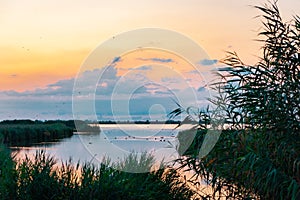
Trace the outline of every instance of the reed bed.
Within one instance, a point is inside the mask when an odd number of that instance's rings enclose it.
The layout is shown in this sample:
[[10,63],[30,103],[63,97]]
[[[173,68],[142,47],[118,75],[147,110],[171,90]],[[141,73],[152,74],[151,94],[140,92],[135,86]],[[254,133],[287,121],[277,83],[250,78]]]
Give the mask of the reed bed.
[[154,159],[151,155],[144,154],[140,157],[133,154],[119,163],[111,163],[109,159],[105,159],[98,167],[89,163],[75,164],[70,160],[59,164],[55,158],[48,155],[42,151],[36,153],[33,159],[27,157],[23,160],[15,161],[10,157],[8,151],[1,147],[0,158],[1,173],[0,178],[0,193],[1,199],[92,199],[107,199],[109,200],[128,199],[190,199],[196,194],[187,185],[186,181],[172,168],[162,168],[146,173],[130,173],[126,172],[126,168],[134,168],[138,170],[149,170],[153,167]]

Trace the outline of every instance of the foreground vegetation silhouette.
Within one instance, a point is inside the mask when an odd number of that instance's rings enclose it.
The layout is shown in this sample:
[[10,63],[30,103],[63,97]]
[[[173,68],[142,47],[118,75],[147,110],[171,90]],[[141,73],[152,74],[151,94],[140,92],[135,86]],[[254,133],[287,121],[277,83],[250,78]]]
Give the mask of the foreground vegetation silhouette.
[[[176,116],[183,113],[187,114],[187,121],[194,122],[198,131],[192,144],[185,153],[185,157],[177,160],[181,167],[194,172],[195,176],[189,181],[197,187],[204,181],[212,188],[209,193],[199,190],[199,195],[204,199],[218,199],[222,197],[228,199],[300,199],[300,72],[300,18],[296,16],[287,23],[283,23],[276,2],[274,3],[255,7],[262,12],[263,25],[264,29],[259,34],[259,41],[264,43],[262,50],[263,54],[256,65],[247,65],[243,63],[235,52],[228,52],[228,56],[221,61],[228,67],[222,68],[218,74],[219,79],[211,86],[217,91],[219,95],[209,100],[214,104],[214,109],[201,110],[196,116],[192,116],[192,108],[186,109],[180,107],[172,112],[170,116]],[[204,157],[199,159],[199,150],[209,129],[219,120],[226,124],[218,141],[212,151]],[[183,132],[179,137],[182,146],[185,142]]]
[[34,158],[29,158],[16,162],[11,159],[9,153],[2,148],[0,152],[0,167],[1,171],[0,178],[0,195],[1,199],[60,199],[72,199],[76,200],[87,199],[105,199],[109,200],[128,199],[170,199],[191,199],[194,193],[180,176],[177,171],[171,168],[160,169],[154,170],[148,173],[129,173],[125,172],[127,168],[139,170],[144,172],[146,170],[150,171],[154,163],[154,158],[146,153],[139,156],[132,154],[121,162],[113,164],[107,159],[102,162],[100,166],[96,166],[89,163],[81,164],[74,164],[72,161],[64,162],[58,165],[56,160],[48,155],[44,152],[37,152]]

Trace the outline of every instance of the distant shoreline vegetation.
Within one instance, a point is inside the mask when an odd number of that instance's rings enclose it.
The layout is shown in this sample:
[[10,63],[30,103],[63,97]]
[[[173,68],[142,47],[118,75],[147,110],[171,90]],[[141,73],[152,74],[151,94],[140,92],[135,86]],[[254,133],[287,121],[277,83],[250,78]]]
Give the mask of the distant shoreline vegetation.
[[64,124],[69,127],[71,127],[75,129],[75,125],[74,121],[76,122],[83,123],[92,124],[90,123],[107,124],[178,124],[182,122],[179,120],[170,120],[172,119],[161,121],[157,120],[153,121],[148,120],[144,120],[128,121],[130,120],[122,121],[105,120],[101,121],[94,121],[84,120],[86,121],[80,120],[40,120],[22,119],[17,119],[13,120],[4,120],[0,121],[0,125],[6,124],[4,125],[11,124],[49,124],[60,123]]
[[147,120],[143,121],[101,121],[97,122],[76,120],[48,120],[44,121],[38,120],[23,119],[19,120],[4,120],[0,122],[0,142],[6,145],[11,146],[20,145],[25,146],[29,146],[35,143],[56,141],[65,138],[73,136],[73,132],[92,132],[99,133],[100,131],[99,126],[90,126],[90,124],[179,124],[180,121],[171,120],[163,121],[151,121]]
[[24,123],[24,121],[21,123],[0,123],[0,141],[6,145],[10,146],[19,145],[29,146],[35,143],[57,141],[57,140],[72,136],[74,129],[62,123],[55,123],[51,124],[41,123]]
[[178,120],[174,120],[158,121],[159,120],[151,121],[147,120],[131,121],[113,121],[109,120],[107,121],[99,121],[96,123],[101,124],[179,124],[182,122]]

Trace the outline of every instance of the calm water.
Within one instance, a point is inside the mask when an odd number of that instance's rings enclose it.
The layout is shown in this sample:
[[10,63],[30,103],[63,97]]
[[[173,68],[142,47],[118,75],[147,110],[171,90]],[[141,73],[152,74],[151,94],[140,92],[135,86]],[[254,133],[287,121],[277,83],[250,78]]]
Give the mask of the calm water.
[[176,136],[181,129],[174,129],[177,125],[161,125],[157,124],[151,125],[137,125],[127,124],[125,125],[100,125],[101,133],[97,134],[85,133],[75,133],[72,137],[61,140],[57,142],[36,144],[31,147],[13,147],[11,148],[17,152],[17,158],[24,158],[26,154],[30,156],[34,155],[37,150],[45,150],[47,153],[52,155],[59,160],[65,161],[71,158],[75,162],[79,161],[86,162],[100,163],[104,156],[109,157],[114,161],[122,160],[125,157],[131,152],[135,152],[139,153],[146,152],[150,153],[155,156],[156,160],[159,161],[163,159],[167,162],[178,158],[178,154],[176,149],[178,145],[178,141]]

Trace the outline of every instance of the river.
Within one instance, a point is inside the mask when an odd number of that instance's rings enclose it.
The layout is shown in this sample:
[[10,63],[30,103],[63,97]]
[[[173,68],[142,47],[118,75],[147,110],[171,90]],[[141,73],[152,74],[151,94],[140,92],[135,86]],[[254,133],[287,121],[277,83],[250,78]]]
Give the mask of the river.
[[29,147],[19,146],[15,146],[11,147],[17,159],[21,159],[25,157],[25,155],[32,156],[39,150],[44,150],[48,154],[52,155],[59,161],[65,161],[71,158],[73,162],[91,162],[97,164],[101,162],[104,157],[109,157],[113,162],[122,160],[132,152],[139,153],[146,152],[154,156],[157,162],[164,160],[166,162],[174,160],[179,157],[177,150],[178,144],[178,140],[176,137],[178,133],[182,128],[175,129],[176,125],[164,124],[103,124],[99,125],[101,132],[99,133],[74,133],[74,135],[69,138],[62,139],[56,142],[40,143],[35,144]]

